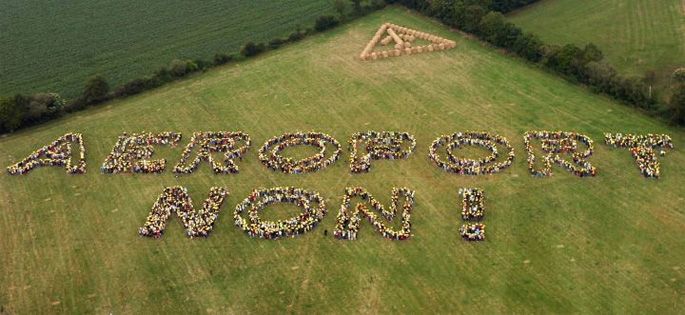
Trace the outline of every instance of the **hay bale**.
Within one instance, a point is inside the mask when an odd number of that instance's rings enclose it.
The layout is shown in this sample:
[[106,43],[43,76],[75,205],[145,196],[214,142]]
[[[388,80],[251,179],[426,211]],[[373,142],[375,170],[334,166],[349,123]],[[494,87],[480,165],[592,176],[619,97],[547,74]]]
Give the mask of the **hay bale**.
[[411,50],[413,54],[415,54],[419,53],[418,47],[411,47]]
[[382,54],[383,58],[387,58],[389,55],[388,56],[388,51],[384,51],[380,54]]
[[399,49],[395,49],[394,51],[393,49],[394,56],[400,56],[401,54],[401,50]]
[[438,46],[440,50],[444,50],[445,48],[445,44],[441,43],[439,44],[438,45]]
[[426,50],[429,52],[433,52],[434,51],[434,47],[433,44],[428,44],[430,45],[426,46]]
[[373,60],[377,60],[378,57],[376,53],[374,52],[373,51],[370,55],[371,59]]
[[424,48],[423,46],[419,46],[417,47],[416,48],[418,53],[420,53],[424,52]]
[[411,48],[405,48],[404,50],[405,54],[410,55],[412,54],[412,52]]
[[403,45],[398,43],[394,45],[395,49],[399,49],[403,48]]
[[396,43],[402,45],[404,43],[403,41],[397,34],[394,30],[390,29],[387,30],[388,34],[394,39]]
[[409,42],[404,42],[404,47],[407,48],[411,47],[411,43]]

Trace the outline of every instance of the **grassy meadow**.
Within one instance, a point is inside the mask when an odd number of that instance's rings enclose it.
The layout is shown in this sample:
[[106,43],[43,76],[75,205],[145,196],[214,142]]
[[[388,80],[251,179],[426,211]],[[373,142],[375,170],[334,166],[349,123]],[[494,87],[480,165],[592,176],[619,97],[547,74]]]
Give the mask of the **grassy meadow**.
[[510,14],[510,20],[519,26],[540,36],[545,42],[561,44],[572,43],[584,45],[591,41],[604,52],[606,60],[616,67],[621,73],[642,77],[647,71],[655,71],[657,76],[656,87],[662,89],[670,85],[670,76],[676,68],[685,67],[685,3],[680,0],[661,0],[657,1],[647,0],[544,0]]
[[287,37],[299,24],[302,28],[311,27],[318,16],[333,13],[332,0],[285,0],[221,1],[215,0],[193,1],[173,0],[133,1],[84,0],[66,1],[8,0],[0,3],[0,85],[0,95],[12,95],[16,93],[57,92],[66,97],[79,95],[87,78],[96,74],[105,75],[111,85],[115,86],[152,73],[176,58],[210,60],[216,52],[235,53],[247,41],[266,42],[277,37]]
[[[685,131],[670,126],[450,31],[439,23],[392,6],[344,26],[250,60],[218,68],[143,94],[92,108],[0,138],[0,166],[8,166],[67,132],[82,132],[86,140],[88,174],[70,177],[60,168],[40,168],[23,177],[0,172],[0,266],[0,306],[9,313],[317,313],[676,313],[685,308]],[[255,188],[289,185],[319,191],[328,203],[328,215],[315,230],[296,239],[268,240],[252,239],[232,224],[233,208]],[[338,241],[331,236],[344,187],[362,185],[387,205],[392,186],[406,186],[417,191],[412,221],[414,237],[404,242],[385,240],[364,222],[357,241]],[[439,135],[468,130],[485,130],[509,138],[517,155],[513,166],[493,176],[460,176],[439,170],[427,157],[429,144]],[[224,186],[231,192],[209,239],[186,239],[179,220],[173,216],[162,239],[143,239],[136,234],[164,186],[186,185],[198,207],[212,186]],[[578,178],[557,167],[551,178],[534,178],[528,174],[522,136],[526,130],[575,130],[595,139],[595,154],[591,159],[600,174],[593,178]],[[299,130],[314,130],[330,134],[345,146],[341,160],[323,170],[304,175],[287,175],[269,170],[258,161],[257,150],[270,137]],[[176,177],[171,171],[193,131],[242,130],[251,134],[253,145],[235,175],[213,175],[205,164],[193,175]],[[167,171],[160,175],[100,175],[99,167],[122,132],[179,131],[185,136],[177,149],[158,147],[155,157],[168,159]],[[363,62],[356,58],[382,22],[392,22],[458,41],[454,50]],[[348,170],[346,142],[353,133],[372,129],[408,131],[415,135],[418,147],[408,160],[374,161],[371,173],[352,175]],[[643,179],[627,149],[613,149],[603,144],[603,132],[668,133],[677,147],[661,159],[662,179]],[[487,241],[467,243],[456,234],[461,220],[457,188],[474,186],[485,189]],[[265,217],[283,218],[296,210],[292,206],[268,208]]]

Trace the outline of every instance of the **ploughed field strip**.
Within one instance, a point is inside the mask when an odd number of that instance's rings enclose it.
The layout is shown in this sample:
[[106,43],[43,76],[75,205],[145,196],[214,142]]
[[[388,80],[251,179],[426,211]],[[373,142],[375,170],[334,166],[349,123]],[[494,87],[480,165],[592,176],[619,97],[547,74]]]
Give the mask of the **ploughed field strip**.
[[[0,263],[7,272],[0,273],[0,304],[6,311],[35,313],[260,312],[503,312],[676,312],[683,308],[682,289],[685,266],[683,194],[685,183],[685,133],[449,31],[439,24],[394,6],[282,49],[149,92],[94,108],[0,138],[0,167],[12,167],[0,175],[0,253]],[[458,43],[451,49],[373,61],[358,58],[370,37],[387,21]],[[272,214],[273,222],[260,217],[278,203],[297,206],[299,215]],[[120,146],[131,146],[135,156],[164,163],[134,163]],[[315,148],[302,159],[293,156],[301,145]],[[36,149],[38,155],[16,166]]]

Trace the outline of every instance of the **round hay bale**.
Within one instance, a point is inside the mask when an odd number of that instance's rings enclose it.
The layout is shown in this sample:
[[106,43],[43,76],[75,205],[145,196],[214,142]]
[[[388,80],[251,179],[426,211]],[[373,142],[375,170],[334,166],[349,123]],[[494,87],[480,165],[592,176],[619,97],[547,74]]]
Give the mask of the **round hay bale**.
[[388,56],[388,51],[383,51],[382,54],[383,58],[387,58]]
[[370,56],[372,60],[376,60],[378,58],[376,53],[374,52],[373,51],[370,55]]
[[445,49],[445,45],[443,43],[439,43],[441,44],[438,44],[438,46],[440,50],[444,50]]
[[431,43],[430,45],[426,46],[426,50],[429,52],[433,52],[434,51],[434,47]]
[[411,47],[411,50],[413,54],[419,53],[418,47]]
[[407,48],[411,47],[411,43],[409,42],[404,42],[404,47]]
[[395,49],[400,49],[404,46],[403,45],[398,43],[399,44],[395,44]]
[[407,55],[411,55],[412,53],[412,52],[411,48],[405,48],[404,51]]
[[420,46],[416,47],[416,49],[418,53],[422,53],[424,51],[424,47]]
[[359,56],[361,60],[365,60],[367,59],[367,55],[363,53],[361,54],[359,55],[361,56]]
[[401,50],[399,49],[395,49],[394,51],[393,49],[394,56],[400,56],[401,54]]

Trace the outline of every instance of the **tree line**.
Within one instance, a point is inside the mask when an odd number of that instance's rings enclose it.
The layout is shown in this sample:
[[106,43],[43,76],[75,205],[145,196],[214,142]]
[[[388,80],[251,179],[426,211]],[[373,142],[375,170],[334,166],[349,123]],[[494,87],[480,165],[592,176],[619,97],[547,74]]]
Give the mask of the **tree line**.
[[680,69],[673,73],[674,91],[667,109],[659,109],[659,99],[647,84],[640,78],[623,76],[616,71],[614,67],[603,60],[603,53],[596,45],[589,43],[582,48],[573,44],[559,45],[547,44],[534,34],[525,32],[513,23],[506,21],[503,14],[537,1],[538,0],[387,0],[388,3],[397,3],[438,19],[445,24],[476,36],[480,39],[560,75],[573,82],[584,84],[595,92],[605,94],[623,103],[643,110],[652,115],[669,119],[681,125],[685,125],[685,75],[678,75]]

